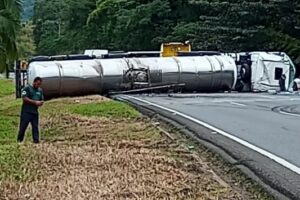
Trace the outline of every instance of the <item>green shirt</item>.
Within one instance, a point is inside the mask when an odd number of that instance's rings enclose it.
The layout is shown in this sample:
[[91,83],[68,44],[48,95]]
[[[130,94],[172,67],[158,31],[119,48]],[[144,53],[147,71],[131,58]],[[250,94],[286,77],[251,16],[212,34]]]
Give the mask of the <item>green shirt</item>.
[[[22,89],[22,94],[21,92],[22,98],[27,97],[32,100],[40,101],[44,100],[43,92],[41,88],[36,89],[30,85],[28,85]],[[29,113],[38,114],[38,106],[31,104],[28,103],[23,101],[22,108],[22,112],[26,112]]]

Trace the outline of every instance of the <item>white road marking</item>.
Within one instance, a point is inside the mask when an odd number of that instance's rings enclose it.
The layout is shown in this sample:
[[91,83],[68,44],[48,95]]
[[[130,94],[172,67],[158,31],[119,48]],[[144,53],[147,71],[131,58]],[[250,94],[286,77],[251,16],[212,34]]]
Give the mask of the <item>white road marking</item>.
[[300,117],[300,115],[298,114],[290,113],[283,111],[279,111],[279,113],[286,115],[297,117]]
[[207,123],[199,120],[187,115],[182,113],[162,106],[142,99],[136,97],[125,95],[124,96],[130,99],[133,99],[153,106],[169,112],[171,113],[175,113],[180,116],[185,118],[198,124],[218,133],[232,140],[249,148],[271,159],[285,167],[291,170],[300,175],[300,168],[297,166],[280,157],[273,154],[265,150],[250,143],[230,134]]
[[[247,102],[251,103],[252,102],[277,102],[284,101],[288,101],[288,99],[271,99],[273,100],[269,99],[254,99],[248,100],[240,99],[237,101],[245,103]],[[231,99],[227,100],[214,100],[210,102],[217,103],[228,103],[233,101],[235,99]]]
[[235,105],[245,107],[247,105],[243,104],[234,102],[229,102],[233,105]]
[[277,99],[279,97],[274,96],[260,95],[256,95],[263,98],[273,99]]

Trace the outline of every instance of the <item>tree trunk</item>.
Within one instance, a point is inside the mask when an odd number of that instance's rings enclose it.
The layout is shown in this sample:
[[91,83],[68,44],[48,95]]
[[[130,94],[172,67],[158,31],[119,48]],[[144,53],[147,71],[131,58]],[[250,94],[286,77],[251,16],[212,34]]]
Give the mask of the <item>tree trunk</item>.
[[9,67],[7,62],[5,65],[5,71],[6,77],[8,80],[9,76]]

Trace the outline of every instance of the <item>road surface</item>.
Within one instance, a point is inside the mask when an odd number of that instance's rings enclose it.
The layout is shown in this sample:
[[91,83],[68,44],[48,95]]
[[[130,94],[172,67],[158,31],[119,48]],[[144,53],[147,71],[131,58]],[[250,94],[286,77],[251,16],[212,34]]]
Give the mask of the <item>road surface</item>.
[[232,154],[236,158],[249,161],[246,165],[254,171],[256,175],[261,176],[264,182],[293,199],[300,199],[300,95],[240,94],[235,93],[231,94],[182,94],[148,95],[121,95],[117,98],[124,100],[129,101],[137,105],[149,108],[170,118],[177,117],[177,121],[183,119],[182,123],[195,132],[199,132],[200,126],[208,129],[210,131],[204,131],[206,135],[198,133],[200,137],[213,143]]

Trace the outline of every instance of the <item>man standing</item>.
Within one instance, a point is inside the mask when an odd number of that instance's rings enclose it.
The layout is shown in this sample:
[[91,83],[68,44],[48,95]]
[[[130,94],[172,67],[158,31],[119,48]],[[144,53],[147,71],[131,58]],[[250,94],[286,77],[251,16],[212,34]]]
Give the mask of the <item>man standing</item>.
[[18,136],[17,140],[19,143],[23,142],[25,134],[25,132],[27,128],[29,123],[31,123],[32,128],[32,132],[33,142],[35,143],[39,143],[39,118],[38,107],[42,106],[44,102],[43,92],[41,88],[42,80],[40,77],[36,77],[34,80],[32,85],[29,85],[23,88],[21,95],[22,95],[23,102],[21,110],[20,124]]

